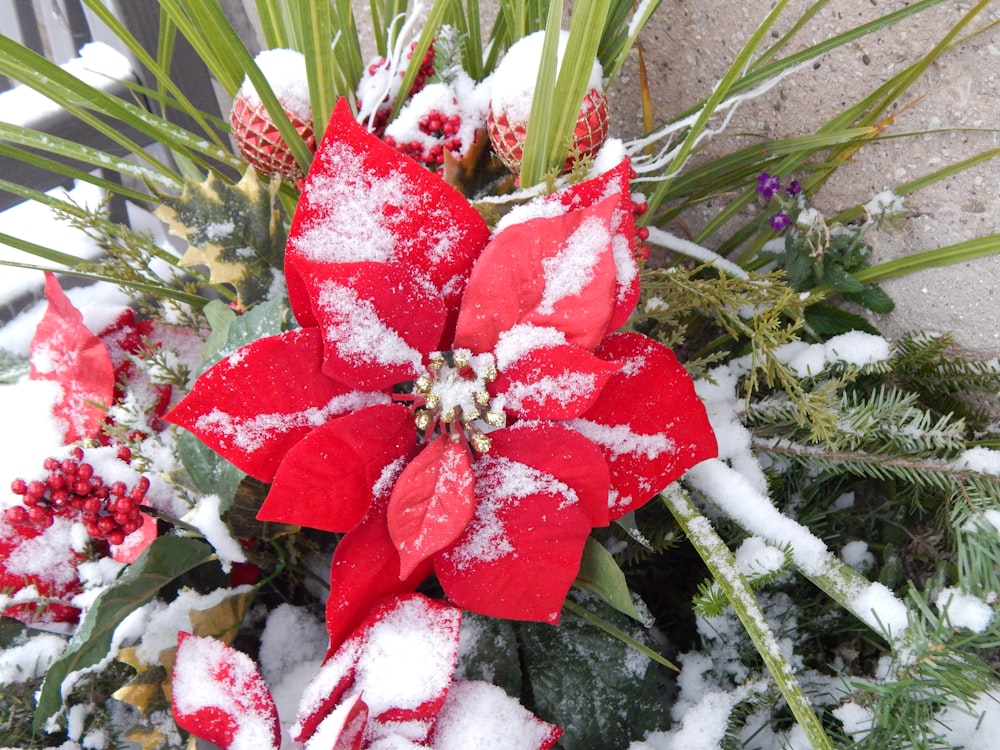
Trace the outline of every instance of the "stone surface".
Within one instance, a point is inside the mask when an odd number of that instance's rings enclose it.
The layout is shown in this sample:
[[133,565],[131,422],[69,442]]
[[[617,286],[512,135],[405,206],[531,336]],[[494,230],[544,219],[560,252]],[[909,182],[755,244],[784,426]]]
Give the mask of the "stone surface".
[[[889,111],[894,117],[884,132],[885,139],[867,145],[815,196],[811,203],[826,215],[863,203],[883,189],[892,189],[947,165],[1000,146],[1000,28],[994,28],[965,41],[932,65]],[[972,3],[948,2],[891,27],[851,42],[790,75],[763,98],[744,104],[710,150],[725,151],[744,132],[769,137],[808,133],[906,67],[916,62],[968,11]],[[658,119],[666,119],[705,97],[771,8],[772,0],[665,0],[641,38]],[[882,285],[898,304],[894,312],[873,321],[890,338],[909,330],[951,331],[959,345],[984,357],[1000,355],[1000,256],[991,256],[890,281]],[[871,234],[874,263],[1000,232],[1000,159],[995,158],[915,193],[907,200],[908,216],[896,231]],[[912,4],[903,0],[834,0],[803,27],[786,51],[801,49]],[[611,111],[629,115],[616,124],[624,132],[641,129],[634,66],[617,83]],[[775,27],[783,34],[812,2],[792,1]],[[1000,18],[1000,8],[992,3],[968,28],[977,29]],[[726,202],[723,195],[708,211]]]

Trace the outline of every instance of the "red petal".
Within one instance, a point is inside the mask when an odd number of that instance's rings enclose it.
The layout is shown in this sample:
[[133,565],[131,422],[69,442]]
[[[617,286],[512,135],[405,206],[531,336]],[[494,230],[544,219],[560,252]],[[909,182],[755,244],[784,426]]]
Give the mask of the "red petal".
[[605,453],[611,472],[612,487],[611,518],[615,520],[641,505],[696,464],[717,455],[716,441],[703,404],[695,393],[693,381],[671,351],[660,343],[636,333],[610,334],[594,353],[601,358],[622,364],[623,368],[610,379],[594,406],[571,425],[596,444]]
[[308,741],[304,733],[296,738],[300,741],[306,741],[305,750],[320,748],[324,750],[362,750],[365,746],[365,732],[368,721],[368,708],[359,693],[349,697],[329,713],[308,736]]
[[178,644],[172,678],[172,697],[174,718],[180,727],[227,750],[263,750],[280,747],[281,741],[277,710],[269,690],[254,661],[247,655],[213,638],[195,636],[181,632],[178,636]]
[[343,644],[331,654],[317,674],[306,687],[300,700],[299,717],[292,734],[299,740],[309,737],[322,719],[347,693],[364,696],[369,718],[366,741],[374,741],[393,730],[392,723],[405,723],[408,737],[420,742],[426,739],[436,715],[442,706],[456,666],[461,620],[461,610],[418,594],[391,595],[377,600]]
[[521,357],[500,372],[490,391],[504,396],[504,411],[523,419],[569,420],[577,417],[591,406],[610,376],[617,370],[617,365],[601,360],[586,350],[570,345],[534,349],[527,355]]
[[100,431],[105,419],[106,409],[112,404],[115,381],[114,368],[106,345],[84,325],[82,315],[64,294],[53,273],[46,273],[45,293],[48,300],[48,307],[35,332],[30,351],[30,379],[54,381],[62,387],[62,396],[52,412],[62,422],[66,444],[96,436]]
[[325,356],[323,371],[330,377],[363,389],[387,388],[399,382],[413,379],[422,372],[422,355],[438,349],[445,321],[444,304],[438,292],[418,275],[407,269],[382,263],[343,263],[332,267],[304,261],[300,266],[324,340]]
[[619,195],[619,201],[615,215],[613,251],[617,270],[615,301],[615,308],[607,328],[608,332],[618,329],[625,323],[638,302],[640,290],[638,271],[633,246],[635,239],[635,225],[630,193],[631,164],[629,159],[625,157],[618,165],[596,177],[570,186],[546,196],[545,200],[555,200],[572,209],[594,205],[611,195]]
[[116,545],[110,545],[113,559],[119,562],[129,564],[134,563],[149,544],[156,539],[158,532],[157,521],[146,513],[142,513],[142,526],[137,530],[126,536],[122,544]]
[[[525,426],[494,432],[491,451],[475,460],[477,515],[454,545],[435,558],[435,572],[448,597],[459,606],[488,616],[557,623],[565,596],[578,572],[583,548],[597,515],[606,523],[607,471],[597,450],[572,436],[572,431],[558,426],[523,422]],[[538,466],[550,467],[552,471],[539,470]]]
[[260,520],[281,522],[334,532],[347,532],[366,515],[373,499],[373,489],[386,467],[414,452],[416,445],[416,431],[411,412],[401,405],[378,404],[330,421],[314,429],[287,452],[275,475],[273,484],[257,516]]
[[258,340],[241,348],[215,365],[199,377],[192,391],[164,418],[191,431],[207,445],[248,474],[264,482],[270,482],[286,452],[313,429],[332,418],[372,404],[388,400],[388,395],[356,391],[324,375],[321,371],[323,348],[319,329],[296,330]]
[[[326,621],[331,643],[331,654],[352,630],[357,627],[376,601],[386,595],[412,592],[431,574],[432,566],[429,561],[422,562],[407,578],[400,578],[400,561],[398,552],[388,532],[386,516],[388,494],[376,498],[367,516],[341,539],[335,550],[330,572],[330,590],[326,605]],[[378,487],[390,488],[403,466],[394,464],[386,468]]]
[[316,325],[308,295],[298,275],[300,258],[324,264],[365,261],[386,262],[417,269],[430,279],[451,310],[457,308],[471,265],[486,243],[489,231],[484,221],[461,194],[423,166],[401,154],[356,123],[345,100],[341,99],[334,111],[314,159],[291,226],[285,265],[292,308],[301,325]]
[[568,342],[592,350],[605,333],[614,305],[616,271],[612,249],[612,223],[619,199],[612,197],[594,206],[549,218],[537,218],[508,226],[493,238],[474,267],[460,308],[454,345],[478,353],[492,350],[502,333],[521,323],[557,328],[564,334]]
[[446,436],[440,436],[429,444],[406,468],[396,482],[389,501],[387,517],[389,533],[400,554],[401,564],[400,577],[407,577],[419,563],[450,544],[462,533],[474,515],[474,483],[469,450],[464,444],[455,442]]

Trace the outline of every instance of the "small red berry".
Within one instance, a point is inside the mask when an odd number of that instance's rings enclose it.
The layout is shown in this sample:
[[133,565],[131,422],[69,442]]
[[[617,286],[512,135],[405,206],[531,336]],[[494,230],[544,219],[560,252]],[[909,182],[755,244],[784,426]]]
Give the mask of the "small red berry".
[[19,506],[14,506],[7,509],[5,514],[7,519],[11,524],[18,525],[26,523],[29,519],[29,514],[26,508]]
[[25,495],[27,492],[27,483],[22,479],[18,478],[13,480],[11,484],[11,490],[14,494],[21,495]]

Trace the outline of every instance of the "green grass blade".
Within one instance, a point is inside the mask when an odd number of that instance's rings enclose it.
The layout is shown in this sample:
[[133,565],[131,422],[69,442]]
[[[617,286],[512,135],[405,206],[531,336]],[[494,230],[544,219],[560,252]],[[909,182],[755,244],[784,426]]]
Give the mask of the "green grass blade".
[[[752,57],[757,51],[771,28],[786,6],[789,0],[779,0],[738,54],[711,94],[700,108],[692,125],[685,138],[678,147],[671,163],[664,172],[668,175],[672,175],[680,171],[702,136],[710,119],[722,103],[730,94],[748,66]],[[649,206],[655,208],[662,204],[666,192],[669,188],[669,180],[663,180],[648,198]]]
[[576,0],[571,18],[566,56],[561,65],[553,94],[554,104],[554,130],[547,148],[547,170],[560,169],[572,143],[574,130],[582,102],[587,91],[593,63],[596,59],[609,9],[608,0]]
[[331,6],[327,3],[310,0],[295,0],[293,16],[299,24],[298,37],[302,40],[313,120],[313,126],[317,141],[321,140],[336,99],[337,91],[333,76],[334,67],[333,52],[331,46],[334,37],[333,14]]
[[438,29],[449,14],[451,6],[459,0],[435,0],[427,16],[426,22],[418,38],[409,63],[406,67],[401,86],[394,102],[390,120],[396,116],[403,105],[415,81],[422,61],[429,48]]
[[220,148],[226,147],[215,128],[211,127],[204,113],[198,108],[194,106],[172,79],[169,73],[172,54],[173,26],[161,20],[158,59],[154,59],[111,11],[106,5],[96,0],[84,0],[87,6],[122,42],[143,66],[150,70],[156,79],[161,99],[171,98],[181,111],[193,119],[208,138]]
[[908,256],[874,265],[853,274],[857,280],[863,283],[876,283],[922,271],[953,265],[984,256],[1000,253],[1000,233],[977,238],[947,246],[913,254]]
[[266,109],[302,170],[307,171],[312,159],[312,154],[293,126],[269,84],[250,53],[229,22],[217,0],[160,0],[162,6],[202,58],[230,96],[236,93],[245,76],[250,79]]
[[286,27],[282,21],[279,5],[271,0],[256,0],[256,7],[266,45],[270,49],[285,49],[292,48],[291,38]]
[[[81,181],[94,185],[110,193],[116,194],[135,201],[142,202],[148,200],[149,196],[141,192],[130,189],[115,181],[106,179],[87,171],[78,169],[27,150],[7,145],[0,144],[0,155],[15,158],[19,160],[65,178]],[[26,199],[30,197],[21,192],[30,190],[18,184],[0,179],[0,189]],[[181,190],[180,185],[175,185],[172,189]]]
[[155,184],[167,190],[181,190],[182,182],[175,177],[151,170],[127,160],[97,149],[39,131],[0,122],[0,141],[24,148],[4,147],[6,153],[28,163],[43,167],[68,178],[90,180],[74,168],[25,149],[36,149],[52,155],[63,157],[77,161],[89,169],[108,169]]
[[[549,137],[555,124],[554,95],[535,95],[532,99],[529,120],[531,124],[527,131],[523,151],[520,177],[522,187],[529,187],[540,182],[548,170]],[[558,46],[561,32],[562,14],[562,0],[554,0],[550,4],[538,73],[536,78],[535,93],[539,94],[546,92],[554,92],[556,82],[558,58]]]

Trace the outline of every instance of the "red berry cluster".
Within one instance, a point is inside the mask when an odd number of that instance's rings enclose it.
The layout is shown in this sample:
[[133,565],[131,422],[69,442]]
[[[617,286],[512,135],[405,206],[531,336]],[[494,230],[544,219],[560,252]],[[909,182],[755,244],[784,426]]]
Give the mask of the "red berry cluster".
[[[423,89],[428,79],[434,76],[436,72],[434,66],[435,52],[433,40],[422,61],[414,81],[407,95],[408,98],[412,97]],[[379,106],[376,112],[372,125],[372,133],[381,138],[384,134],[392,108],[388,95]],[[368,67],[368,76],[374,76],[382,68],[386,66],[387,62],[385,58],[379,58]],[[416,42],[412,42],[406,59],[411,60],[416,47]],[[405,70],[401,70],[397,73],[402,78],[405,74]]]
[[[637,226],[633,246],[633,252],[636,257],[643,260],[648,260],[650,255],[650,249],[645,243],[649,236],[649,229],[643,226]],[[636,218],[646,213],[648,209],[648,203],[644,201],[638,202],[633,200],[631,203],[633,215]],[[637,174],[633,169],[630,177],[634,180],[637,176]]]
[[[137,484],[130,488],[121,480],[106,486],[102,477],[96,474],[92,465],[83,461],[84,453],[78,446],[71,451],[71,458],[59,459],[52,457],[46,459],[43,465],[48,474],[44,480],[15,479],[11,485],[12,493],[23,497],[23,504],[7,508],[6,520],[16,526],[31,526],[39,530],[50,527],[55,517],[78,518],[85,524],[88,535],[97,539],[106,539],[110,544],[120,545],[127,535],[139,529],[143,521],[139,507],[144,500],[150,483],[147,477],[140,477]],[[131,451],[125,447],[118,447],[118,458],[128,464],[131,459]]]
[[462,123],[460,115],[445,115],[434,108],[422,116],[419,122],[420,131],[434,139],[434,143],[430,146],[415,140],[409,143],[401,143],[389,135],[384,136],[385,142],[411,158],[429,165],[440,165],[444,163],[444,148],[457,154],[461,152],[463,144],[459,133]]

